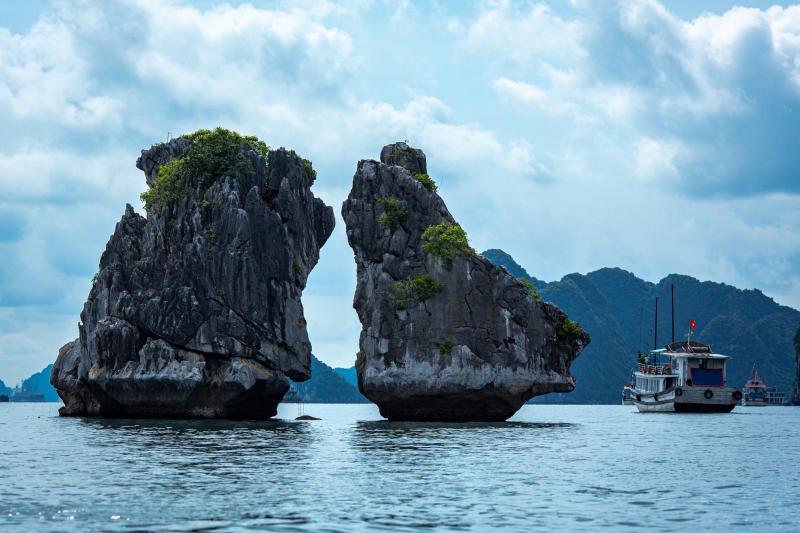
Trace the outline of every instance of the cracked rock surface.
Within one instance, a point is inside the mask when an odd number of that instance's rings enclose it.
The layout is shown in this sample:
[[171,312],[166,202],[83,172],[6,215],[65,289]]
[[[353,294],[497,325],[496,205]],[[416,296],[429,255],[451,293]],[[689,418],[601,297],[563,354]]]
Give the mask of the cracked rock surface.
[[[98,274],[80,316],[79,338],[61,348],[50,379],[64,402],[61,415],[93,416],[271,418],[288,387],[287,377],[300,382],[310,377],[310,346],[300,297],[308,276],[319,259],[319,251],[335,227],[332,209],[311,193],[312,179],[299,156],[283,149],[268,151],[267,156],[243,143],[237,156],[245,158],[249,168],[218,177],[204,187],[186,185],[180,198],[163,208],[151,207],[145,220],[128,205],[101,257]],[[182,137],[143,151],[136,166],[145,172],[148,184],[152,187],[160,165],[187,154],[191,143]]]
[[[555,305],[535,299],[517,279],[485,257],[473,253],[448,260],[430,257],[424,249],[422,235],[426,228],[444,221],[456,223],[439,195],[423,186],[412,174],[427,173],[425,154],[400,142],[383,148],[380,161],[360,160],[350,193],[341,210],[357,266],[357,285],[353,303],[362,324],[356,367],[360,391],[379,406],[382,416],[397,420],[507,420],[531,397],[552,392],[570,392],[575,386],[569,367],[589,341],[589,334],[579,329],[571,334],[558,325],[567,318]],[[396,283],[427,273],[443,288],[423,301],[413,301],[400,310],[391,296]],[[407,214],[393,229],[380,221],[389,208],[386,200],[398,200]]]

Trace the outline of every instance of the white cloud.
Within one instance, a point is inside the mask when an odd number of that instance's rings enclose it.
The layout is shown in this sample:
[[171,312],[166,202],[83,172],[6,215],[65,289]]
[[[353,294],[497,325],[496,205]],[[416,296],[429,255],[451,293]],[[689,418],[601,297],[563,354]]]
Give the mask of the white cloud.
[[544,3],[533,3],[528,11],[520,9],[520,4],[506,0],[495,1],[490,2],[475,22],[470,25],[467,34],[467,42],[472,48],[491,53],[499,53],[504,58],[520,63],[532,62],[536,64],[544,56],[564,59],[568,58],[583,57],[586,53],[579,40],[585,31],[583,24],[576,20],[567,20],[557,15]]
[[[626,151],[641,154],[632,166],[620,160],[620,168],[628,168],[614,179],[643,175],[652,165],[669,169],[675,186],[702,188],[707,196],[757,194],[767,191],[800,191],[800,182],[793,178],[800,169],[794,148],[785,140],[800,135],[800,123],[793,114],[800,101],[800,7],[757,9],[734,8],[721,15],[706,14],[692,21],[680,20],[655,0],[630,0],[611,6],[604,4],[583,5],[585,12],[573,19],[555,16],[545,7],[535,3],[525,11],[507,2],[495,3],[472,24],[467,41],[477,55],[489,49],[486,59],[495,62],[497,57],[511,65],[492,83],[498,94],[530,110],[533,117],[563,115],[573,121],[576,128],[593,128],[594,135],[583,137],[585,157],[593,157],[601,137],[629,146]],[[546,17],[568,43],[559,45],[571,53],[556,54],[544,49],[538,39],[523,41],[503,38],[506,34],[486,21],[503,21],[510,28]],[[657,157],[652,162],[642,160],[648,153]]]
[[676,167],[676,160],[680,152],[685,150],[678,141],[659,141],[649,138],[642,138],[634,143],[635,153],[635,173],[636,177],[648,180],[656,180],[661,182],[677,180],[679,173]]

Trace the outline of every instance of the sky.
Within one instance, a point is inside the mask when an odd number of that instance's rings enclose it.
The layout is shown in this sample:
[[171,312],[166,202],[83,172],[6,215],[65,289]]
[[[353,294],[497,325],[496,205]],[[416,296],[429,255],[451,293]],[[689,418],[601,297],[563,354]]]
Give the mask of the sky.
[[244,2],[125,0],[105,2],[11,0],[0,3],[0,305],[0,378],[12,386],[55,360],[59,347],[76,337],[79,316],[102,252],[127,202],[143,214],[139,196],[147,185],[134,163],[141,150],[177,134],[221,126],[261,138],[271,146],[291,148],[312,161],[319,176],[312,190],[337,212],[337,225],[302,295],[314,354],[333,367],[353,365],[361,326],[352,307],[356,268],[339,213],[359,159],[377,159],[382,145],[405,139],[425,152],[439,192],[477,250],[502,247],[534,276],[550,281],[608,266],[622,267],[651,282],[674,272],[762,291],[783,305],[800,306],[800,6],[759,2],[620,0],[430,2],[403,0],[309,0]]

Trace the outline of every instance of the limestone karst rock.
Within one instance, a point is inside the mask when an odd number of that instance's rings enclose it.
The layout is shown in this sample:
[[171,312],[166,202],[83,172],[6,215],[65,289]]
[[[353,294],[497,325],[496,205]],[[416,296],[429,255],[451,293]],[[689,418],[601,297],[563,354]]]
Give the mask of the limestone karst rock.
[[271,150],[253,138],[245,138],[219,128],[215,132],[203,131],[143,150],[136,166],[145,172],[150,190],[143,195],[148,205],[146,220],[128,205],[101,258],[99,270],[81,315],[78,339],[61,348],[50,379],[64,402],[61,415],[174,417],[271,418],[288,387],[287,376],[300,382],[310,376],[310,347],[301,299],[306,280],[334,226],[333,211],[309,190],[316,176],[309,162],[284,149]]
[[350,193],[342,208],[348,240],[355,254],[358,281],[353,303],[362,324],[356,367],[360,392],[379,406],[382,415],[390,419],[419,420],[506,420],[534,395],[574,390],[574,382],[568,367],[589,342],[589,336],[554,305],[535,298],[521,282],[467,246],[466,239],[428,177],[424,154],[402,142],[383,147],[380,161],[360,160]]

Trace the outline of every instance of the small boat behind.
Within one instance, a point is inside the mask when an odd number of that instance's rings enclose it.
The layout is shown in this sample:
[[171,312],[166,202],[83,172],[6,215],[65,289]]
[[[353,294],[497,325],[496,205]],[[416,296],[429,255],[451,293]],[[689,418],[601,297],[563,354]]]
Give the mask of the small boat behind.
[[632,384],[628,384],[624,386],[622,392],[622,396],[621,405],[633,405],[632,392]]
[[35,402],[37,403],[45,401],[44,394],[40,392],[32,391],[24,389],[17,388],[13,392],[9,399],[10,402]]
[[755,363],[753,366],[751,379],[745,385],[743,391],[742,406],[767,406],[767,387],[759,378]]

